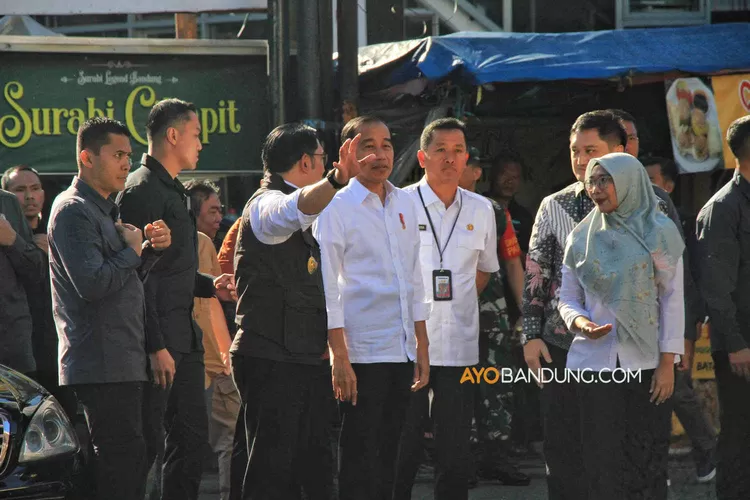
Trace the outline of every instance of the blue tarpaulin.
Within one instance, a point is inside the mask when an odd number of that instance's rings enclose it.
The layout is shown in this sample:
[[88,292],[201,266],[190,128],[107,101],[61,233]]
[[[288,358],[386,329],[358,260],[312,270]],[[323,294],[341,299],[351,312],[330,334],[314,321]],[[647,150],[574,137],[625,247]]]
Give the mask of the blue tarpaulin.
[[[571,79],[604,79],[640,74],[649,74],[673,71],[702,74],[750,69],[750,23],[705,25],[696,27],[640,29],[548,34],[528,33],[485,33],[461,32],[445,36],[424,38],[421,43],[405,46],[401,58],[389,53],[390,85],[397,84],[421,76],[434,81],[450,76],[471,84],[480,84],[496,82],[564,80]],[[360,71],[363,75],[371,68],[383,67],[383,63],[372,57],[373,52],[366,53],[364,65],[362,51],[360,57]],[[377,52],[384,53],[383,44]]]

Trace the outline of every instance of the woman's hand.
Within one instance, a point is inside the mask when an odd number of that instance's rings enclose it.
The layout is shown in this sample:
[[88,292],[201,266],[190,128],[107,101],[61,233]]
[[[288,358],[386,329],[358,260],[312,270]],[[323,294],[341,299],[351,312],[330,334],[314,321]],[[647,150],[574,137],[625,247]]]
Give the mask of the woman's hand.
[[674,389],[674,381],[675,377],[674,370],[674,354],[668,353],[662,353],[659,364],[652,379],[650,391],[651,395],[650,401],[658,405],[663,403],[672,396]]
[[612,329],[612,325],[608,324],[600,326],[583,316],[579,316],[575,319],[574,324],[575,328],[588,338],[595,340],[600,338],[610,333]]

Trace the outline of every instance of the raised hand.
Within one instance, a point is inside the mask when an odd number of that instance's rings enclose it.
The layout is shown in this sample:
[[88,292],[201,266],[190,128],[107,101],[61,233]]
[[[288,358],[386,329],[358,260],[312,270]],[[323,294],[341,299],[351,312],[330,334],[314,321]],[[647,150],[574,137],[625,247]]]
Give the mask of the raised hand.
[[359,134],[352,139],[347,139],[342,145],[339,150],[339,161],[332,164],[337,171],[335,175],[336,181],[342,184],[346,184],[348,180],[359,174],[362,165],[375,160],[376,154],[371,154],[361,159],[357,159],[357,151],[359,143],[361,139],[361,134]]

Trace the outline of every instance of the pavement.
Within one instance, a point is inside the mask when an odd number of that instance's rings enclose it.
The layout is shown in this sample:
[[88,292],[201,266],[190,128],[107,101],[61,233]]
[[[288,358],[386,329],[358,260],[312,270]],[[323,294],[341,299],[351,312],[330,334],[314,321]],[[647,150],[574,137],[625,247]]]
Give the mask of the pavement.
[[[474,489],[470,490],[469,500],[547,500],[544,464],[539,460],[529,460],[521,463],[521,470],[530,475],[532,479],[531,485],[524,487],[514,487],[504,486],[492,481],[483,481]],[[695,472],[693,463],[688,457],[670,460],[670,475],[671,484],[668,500],[716,500],[715,483],[698,484],[695,479]],[[201,485],[199,500],[219,500],[218,489],[218,473],[209,471],[204,475]],[[434,500],[432,478],[420,474],[417,479],[412,496],[412,500]]]

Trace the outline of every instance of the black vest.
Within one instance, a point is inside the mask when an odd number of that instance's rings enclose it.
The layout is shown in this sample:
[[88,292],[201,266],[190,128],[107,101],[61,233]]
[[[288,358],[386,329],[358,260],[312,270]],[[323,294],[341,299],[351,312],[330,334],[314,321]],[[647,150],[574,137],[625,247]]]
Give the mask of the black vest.
[[294,232],[286,242],[275,245],[266,245],[257,239],[250,225],[249,206],[254,199],[269,190],[277,190],[287,194],[294,192],[294,188],[286,184],[281,176],[267,173],[259,189],[249,200],[244,210],[235,253],[235,279],[239,297],[237,309],[236,323],[242,328],[242,335],[259,335],[281,346],[292,355],[322,355],[327,347],[327,319],[320,262],[320,248],[310,230]]

